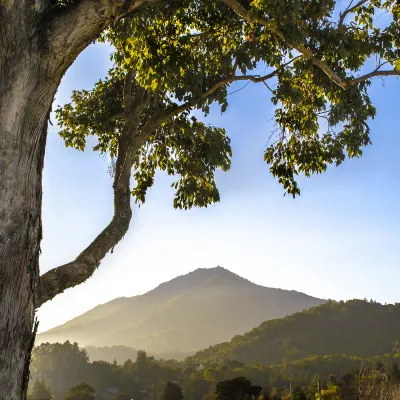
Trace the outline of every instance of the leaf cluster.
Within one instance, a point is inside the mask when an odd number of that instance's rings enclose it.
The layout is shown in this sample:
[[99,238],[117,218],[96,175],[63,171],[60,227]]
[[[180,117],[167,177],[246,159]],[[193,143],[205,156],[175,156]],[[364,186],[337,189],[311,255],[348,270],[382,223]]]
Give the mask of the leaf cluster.
[[[272,173],[284,187],[285,192],[295,196],[301,193],[296,179],[299,174],[307,176],[325,172],[329,165],[339,165],[347,158],[360,157],[364,147],[371,143],[369,121],[375,117],[376,111],[369,96],[369,87],[374,77],[384,76],[387,67],[391,75],[400,74],[400,8],[396,1],[364,0],[344,6],[334,0],[242,0],[237,3],[247,14],[244,18],[228,5],[235,0],[213,1],[177,0],[173,2],[159,2],[142,9],[132,17],[114,23],[100,38],[116,47],[112,57],[114,67],[105,80],[98,82],[93,90],[74,92],[73,101],[58,110],[58,117],[63,129],[61,133],[67,144],[83,150],[87,135],[96,135],[99,141],[95,149],[116,156],[119,136],[124,127],[123,80],[128,70],[135,70],[135,84],[148,92],[151,99],[141,115],[141,127],[151,116],[178,110],[183,103],[191,105],[185,111],[198,108],[207,116],[213,102],[219,103],[222,113],[228,108],[228,87],[234,74],[249,75],[261,67],[277,69],[275,86],[268,85],[275,110],[276,129],[273,142],[268,146],[264,157]],[[227,169],[230,152],[225,131],[190,120],[190,113],[178,114],[159,125],[137,158],[134,174],[138,183],[133,192],[139,202],[143,202],[147,189],[153,185],[155,169],[160,168],[178,176],[175,207],[188,208],[195,205],[202,206],[219,199],[218,192],[211,175],[218,168]],[[212,140],[213,150],[199,150],[200,142]],[[179,140],[174,136],[191,138],[191,150]],[[209,93],[210,89],[223,80],[218,88]],[[377,17],[385,14],[384,23]],[[286,65],[296,55],[295,62]],[[206,155],[207,151],[215,156]]]

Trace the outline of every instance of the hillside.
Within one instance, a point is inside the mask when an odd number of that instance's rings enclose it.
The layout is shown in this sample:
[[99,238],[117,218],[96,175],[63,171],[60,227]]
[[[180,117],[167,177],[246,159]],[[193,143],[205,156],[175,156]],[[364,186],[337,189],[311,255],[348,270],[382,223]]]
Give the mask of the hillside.
[[66,340],[78,342],[80,346],[102,346],[123,345],[145,350],[152,353],[161,353],[169,351],[190,352],[229,340],[235,335],[241,334],[258,325],[263,321],[281,317],[321,304],[325,301],[298,292],[269,288],[257,285],[221,267],[210,269],[199,269],[162,284],[146,294],[129,298],[119,298],[99,306],[64,324],[37,336],[36,345],[45,342],[62,342]]
[[371,357],[391,353],[396,342],[400,340],[400,304],[390,305],[382,305],[378,303],[359,300],[352,300],[347,302],[338,302],[330,301],[317,307],[282,318],[263,322],[260,326],[241,336],[234,337],[231,341],[214,346],[195,354],[190,360],[200,362],[215,362],[219,363],[225,360],[234,359],[247,364],[261,363],[267,365],[278,364],[292,360],[297,360],[314,355],[319,356],[339,354],[362,357]]

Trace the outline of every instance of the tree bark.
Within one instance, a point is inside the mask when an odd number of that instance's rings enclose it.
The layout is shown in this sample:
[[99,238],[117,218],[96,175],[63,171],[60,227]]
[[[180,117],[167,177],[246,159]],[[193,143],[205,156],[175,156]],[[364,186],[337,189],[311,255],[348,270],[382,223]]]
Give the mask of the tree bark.
[[22,51],[13,56],[9,55],[6,63],[2,65],[0,88],[0,399],[20,400],[24,398],[28,384],[30,355],[35,335],[34,319],[35,315],[35,302],[40,268],[38,263],[42,233],[41,216],[42,190],[42,172],[45,150],[47,126],[47,118],[56,87],[55,83],[41,77],[42,67],[37,54],[33,57]]
[[53,98],[63,75],[81,51],[95,39],[109,23],[130,12],[146,1],[104,0],[83,0],[65,9],[54,12],[49,9],[51,2],[45,0],[29,1],[24,0],[18,1],[0,0],[0,295],[0,400],[25,400],[29,378],[29,364],[37,326],[35,322],[35,309],[40,292],[39,263],[40,243],[42,236],[41,211],[42,203],[42,175],[47,133],[47,124]]

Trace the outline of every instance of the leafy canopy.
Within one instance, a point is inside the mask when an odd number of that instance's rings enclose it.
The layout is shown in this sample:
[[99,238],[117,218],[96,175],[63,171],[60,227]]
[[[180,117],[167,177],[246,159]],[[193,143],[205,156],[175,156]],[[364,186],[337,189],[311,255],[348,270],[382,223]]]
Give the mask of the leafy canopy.
[[[135,85],[146,91],[151,99],[140,115],[139,126],[143,127],[151,116],[176,113],[168,119],[161,119],[138,153],[134,165],[135,187],[132,194],[142,203],[148,188],[152,186],[156,169],[161,169],[179,177],[176,183],[175,207],[204,206],[220,199],[214,180],[215,169],[229,169],[231,152],[228,137],[223,129],[208,126],[191,117],[190,110],[200,107],[206,116],[211,103],[218,102],[224,112],[228,105],[228,87],[237,71],[245,78],[265,67],[275,70],[275,85],[270,85],[258,75],[254,75],[270,89],[277,127],[272,144],[267,147],[265,160],[286,191],[294,196],[301,193],[295,177],[302,172],[305,176],[326,171],[329,164],[339,165],[348,157],[360,157],[363,147],[371,143],[368,121],[377,113],[367,92],[373,78],[400,74],[399,25],[399,5],[393,1],[368,0],[352,1],[345,7],[333,0],[297,0],[283,2],[279,0],[237,0],[205,1],[177,0],[172,3],[160,2],[144,8],[131,18],[114,23],[101,39],[114,45],[116,50],[112,56],[115,65],[106,79],[97,83],[92,91],[74,91],[72,103],[58,109],[57,114],[66,144],[83,150],[88,135],[97,135],[98,141],[96,149],[116,157],[118,144],[117,137],[124,128],[123,83],[128,70],[134,70]],[[179,108],[185,104],[189,106],[180,112]]]
[[256,399],[262,390],[261,386],[253,386],[249,380],[244,377],[237,377],[230,380],[219,382],[216,386],[216,392],[215,392],[217,400],[227,400],[234,399],[247,400]]
[[36,380],[31,390],[28,394],[28,400],[51,400],[52,396],[52,394],[48,386],[45,382],[40,380]]
[[83,382],[80,383],[70,388],[69,393],[66,395],[65,400],[93,400],[95,397],[94,389],[89,385]]
[[[173,36],[168,36],[172,21],[178,18],[173,15],[161,25],[153,25],[151,16],[147,14],[115,24],[102,38],[113,44],[116,50],[112,55],[114,66],[104,80],[99,81],[91,91],[74,91],[72,102],[57,110],[57,116],[62,129],[60,133],[67,145],[83,150],[88,135],[95,135],[98,140],[95,150],[110,154],[112,158],[117,157],[120,136],[133,122],[136,137],[142,135],[146,139],[136,153],[133,165],[133,174],[136,184],[132,192],[137,202],[143,203],[148,189],[153,185],[156,170],[160,169],[178,177],[173,186],[176,190],[174,206],[178,208],[189,208],[195,206],[206,206],[220,199],[213,176],[217,168],[229,170],[231,153],[230,142],[224,130],[201,122],[191,115],[190,110],[202,106],[204,113],[208,112],[208,103],[217,97],[222,107],[226,109],[226,93],[212,92],[213,96],[205,94],[205,90],[220,80],[232,75],[232,54],[220,59],[218,42],[192,34],[190,26],[176,23],[177,28]],[[128,109],[125,87],[128,78],[133,80],[132,89],[129,94],[134,105],[134,110]],[[129,115],[134,114],[141,109],[134,122]],[[171,54],[167,59],[162,51]],[[203,54],[208,51],[209,58]]]
[[163,394],[161,400],[183,400],[183,398],[182,389],[176,384],[172,382],[167,382],[165,386]]

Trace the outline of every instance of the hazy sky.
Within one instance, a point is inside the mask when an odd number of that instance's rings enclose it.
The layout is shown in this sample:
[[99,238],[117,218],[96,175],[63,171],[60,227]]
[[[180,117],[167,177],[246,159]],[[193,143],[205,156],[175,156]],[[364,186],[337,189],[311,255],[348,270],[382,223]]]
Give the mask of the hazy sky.
[[[217,108],[208,118],[209,122],[226,128],[232,140],[233,164],[229,173],[218,173],[217,180],[222,202],[206,209],[179,211],[172,209],[173,192],[170,186],[172,178],[160,173],[145,205],[135,209],[130,230],[124,239],[102,263],[99,269],[89,281],[60,295],[39,310],[40,331],[51,328],[116,297],[142,294],[165,281],[199,268],[208,268],[220,265],[256,283],[266,286],[297,290],[317,297],[334,299],[367,298],[389,303],[400,301],[400,228],[399,83],[395,78],[374,82],[371,93],[373,101],[378,110],[378,117],[371,122],[373,145],[366,149],[362,159],[348,160],[338,168],[330,168],[326,174],[301,180],[301,198],[283,197],[283,190],[269,173],[262,157],[273,126],[273,108],[269,100],[269,93],[263,85],[252,84],[229,97],[229,109],[223,116]],[[44,239],[42,244],[41,273],[74,259],[107,224],[113,213],[111,179],[107,172],[108,160],[89,148],[83,153],[67,148],[57,134],[56,122],[53,117],[54,127],[50,128],[44,172]],[[91,88],[94,82],[105,75],[109,66],[109,48],[105,45],[95,45],[86,50],[67,73],[59,90],[55,105],[67,102],[73,89]]]

